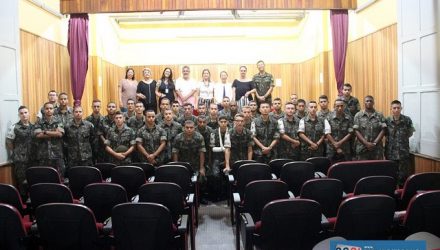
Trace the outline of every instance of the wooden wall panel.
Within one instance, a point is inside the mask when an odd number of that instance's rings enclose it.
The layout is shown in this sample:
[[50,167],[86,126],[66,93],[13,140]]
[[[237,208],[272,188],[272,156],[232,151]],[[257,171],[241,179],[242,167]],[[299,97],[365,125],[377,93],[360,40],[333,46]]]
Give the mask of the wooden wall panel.
[[189,10],[194,10],[249,9],[337,9],[357,9],[357,0],[298,0],[294,1],[276,0],[265,1],[259,0],[194,0],[190,1],[176,0],[169,0],[165,1],[157,0],[108,0],[104,1],[100,0],[60,0],[60,9],[62,14],[81,13],[89,13],[130,12],[162,11]]
[[[21,31],[21,64],[23,96],[23,105],[28,106],[31,116],[32,121],[35,121],[37,113],[44,102],[47,102],[47,94],[51,89],[56,90],[58,93],[63,92],[67,92],[70,98],[69,104],[73,105],[70,83],[70,61],[67,47],[45,39],[25,31]],[[104,100],[104,104],[111,98],[116,100],[117,92],[117,82],[123,75],[124,69],[120,67],[107,62],[97,57],[90,56],[87,76],[82,101],[83,110],[85,115],[91,114],[91,107],[93,98],[99,98]],[[102,86],[99,86],[98,81],[101,72]],[[95,64],[99,60],[99,65]]]
[[0,168],[0,183],[11,184],[15,184],[12,175],[12,166],[11,164],[7,164],[5,165],[1,165]]
[[440,172],[440,160],[439,158],[435,158],[420,154],[414,154],[415,168],[415,173],[432,172]]

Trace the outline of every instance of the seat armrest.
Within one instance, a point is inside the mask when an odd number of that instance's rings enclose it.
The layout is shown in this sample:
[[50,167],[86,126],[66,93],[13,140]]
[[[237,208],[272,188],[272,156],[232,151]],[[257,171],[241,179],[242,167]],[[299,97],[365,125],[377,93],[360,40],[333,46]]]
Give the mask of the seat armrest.
[[342,194],[343,199],[347,198],[348,196],[348,194],[344,192]]
[[246,225],[246,231],[252,231],[252,233],[255,229],[255,224],[252,217],[249,213],[243,213],[241,214],[242,220]]
[[289,190],[288,192],[289,198],[295,198],[294,194]]
[[109,218],[105,220],[103,224],[103,228],[102,230],[104,235],[110,235],[110,234],[112,230],[112,220],[110,216]]
[[155,176],[150,176],[152,177],[149,177],[147,181],[150,182],[154,182],[155,178]]
[[227,175],[229,183],[233,183],[235,180],[233,175],[229,174]]
[[132,203],[138,203],[139,201],[139,195],[136,195],[132,197],[131,200]]
[[191,182],[193,183],[197,183],[197,180],[198,176],[199,175],[195,174],[191,177]]
[[324,214],[322,214],[321,217],[321,227],[326,230],[329,230],[333,229],[334,225],[334,224],[330,222]]
[[190,206],[192,206],[194,203],[194,195],[195,194],[191,193],[186,197],[186,203]]
[[272,176],[272,180],[277,180],[278,179],[276,175],[273,173],[270,175]]
[[315,179],[316,178],[323,178],[327,177],[324,173],[320,172],[314,172]]
[[404,211],[396,211],[394,214],[393,221],[396,222],[403,222],[403,220],[406,215],[406,210],[402,210]]
[[234,205],[240,205],[241,201],[241,199],[239,193],[233,193],[233,197]]
[[180,222],[180,224],[178,226],[178,232],[181,233],[185,233],[187,232],[188,224],[188,215],[181,215]]
[[69,185],[69,178],[64,178],[63,180],[63,184],[68,187]]

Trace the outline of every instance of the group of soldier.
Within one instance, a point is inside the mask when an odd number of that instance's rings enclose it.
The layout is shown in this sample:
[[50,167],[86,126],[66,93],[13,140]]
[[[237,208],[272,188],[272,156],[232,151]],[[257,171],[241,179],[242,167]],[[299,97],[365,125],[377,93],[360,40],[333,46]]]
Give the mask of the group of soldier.
[[126,112],[117,111],[117,105],[113,102],[107,103],[107,115],[101,115],[101,100],[93,100],[92,107],[93,113],[84,119],[82,106],[68,107],[68,94],[49,91],[48,100],[42,107],[36,123],[31,124],[29,111],[25,106],[21,106],[18,111],[21,120],[11,126],[7,136],[7,143],[14,166],[14,173],[21,192],[26,168],[36,165],[56,167],[62,174],[66,174],[66,169],[73,166],[89,166],[101,162],[110,162],[119,165],[128,165],[132,162],[147,162],[157,166],[173,161],[188,161],[203,180],[207,176],[216,197],[225,193],[222,187],[223,173],[229,172],[233,163],[238,160],[254,160],[267,163],[272,159],[283,158],[302,160],[317,156],[328,156],[333,162],[345,160],[357,160],[388,159],[396,161],[399,165],[399,183],[403,182],[409,174],[409,139],[415,131],[411,119],[401,113],[402,105],[397,99],[391,102],[391,116],[386,118],[374,108],[374,99],[371,95],[364,98],[364,109],[360,110],[360,104],[357,98],[351,96],[352,86],[345,83],[342,96],[335,100],[332,112],[326,95],[319,96],[319,102],[299,99],[296,94],[292,94],[290,100],[284,103],[283,110],[281,98],[276,98],[270,103],[263,101],[252,101],[238,109],[237,104],[224,97],[220,106],[214,103],[207,106],[200,105],[196,111],[191,103],[180,104],[165,98],[160,99],[159,112],[145,110],[143,102],[128,99]]

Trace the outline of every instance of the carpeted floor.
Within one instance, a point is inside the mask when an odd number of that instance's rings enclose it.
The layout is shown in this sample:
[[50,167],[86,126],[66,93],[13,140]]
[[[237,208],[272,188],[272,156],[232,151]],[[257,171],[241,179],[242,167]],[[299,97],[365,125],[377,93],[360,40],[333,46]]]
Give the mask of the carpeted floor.
[[229,208],[227,205],[226,201],[221,201],[223,202],[212,203],[208,205],[201,205],[199,208],[199,224],[196,235],[196,250],[215,250],[220,249],[231,250],[235,249],[235,228],[231,224],[229,212]]

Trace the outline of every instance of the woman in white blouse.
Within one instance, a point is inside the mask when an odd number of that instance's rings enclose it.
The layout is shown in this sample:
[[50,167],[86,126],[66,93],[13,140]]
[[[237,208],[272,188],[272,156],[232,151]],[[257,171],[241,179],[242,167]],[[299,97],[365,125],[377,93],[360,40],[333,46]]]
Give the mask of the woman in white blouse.
[[196,103],[198,104],[197,108],[201,105],[205,105],[208,109],[211,102],[213,102],[214,98],[214,84],[211,80],[211,75],[209,70],[207,69],[203,69],[202,74],[202,80],[199,85],[196,96],[197,97],[197,101]]

